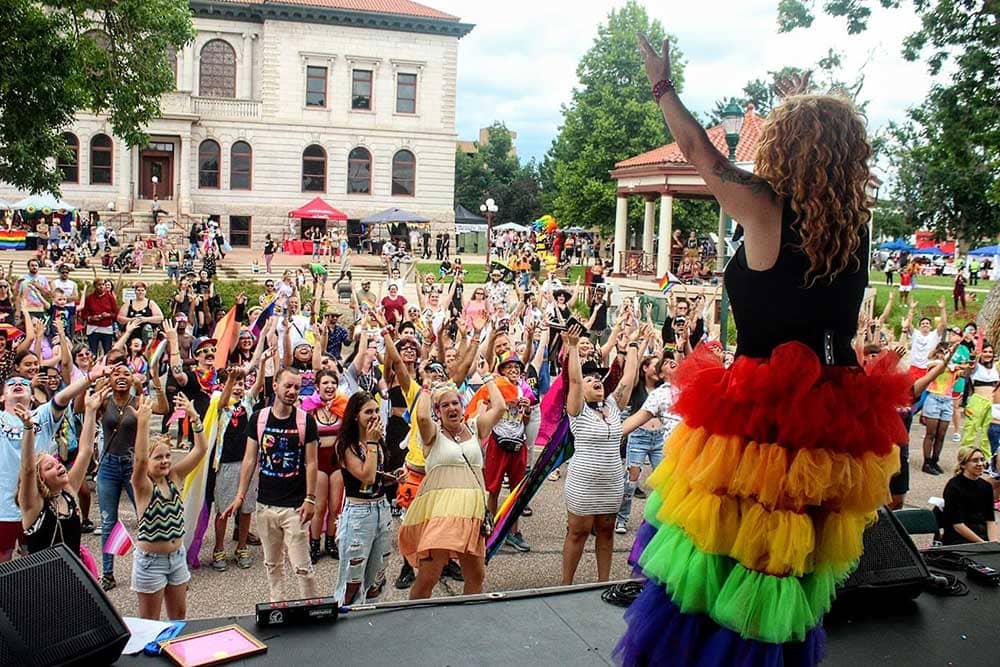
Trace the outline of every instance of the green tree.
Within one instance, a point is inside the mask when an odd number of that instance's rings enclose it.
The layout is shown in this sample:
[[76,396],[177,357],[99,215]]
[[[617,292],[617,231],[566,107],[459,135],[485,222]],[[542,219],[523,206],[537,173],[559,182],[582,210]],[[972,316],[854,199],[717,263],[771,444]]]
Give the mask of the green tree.
[[543,210],[540,200],[540,190],[538,170],[533,162],[522,165],[514,150],[513,141],[509,130],[503,123],[495,122],[489,127],[489,141],[481,145],[477,141],[475,153],[466,154],[459,151],[456,155],[455,200],[472,211],[477,211],[486,198],[493,197],[499,209],[495,219],[499,225],[507,222],[526,223],[539,218]]
[[[611,11],[606,23],[600,25],[594,43],[580,61],[577,72],[580,85],[574,89],[570,103],[563,108],[563,123],[540,169],[543,201],[562,226],[596,227],[608,232],[614,227],[615,185],[608,176],[615,163],[667,143],[670,138],[659,108],[652,98],[636,44],[636,32],[642,32],[656,45],[666,36],[663,27],[658,21],[650,21],[645,9],[634,0],[630,0],[623,7]],[[679,91],[683,86],[683,59],[675,40],[671,40],[672,80]],[[637,221],[642,218],[642,202],[634,201],[630,209],[630,218]]]
[[187,0],[0,0],[5,29],[0,30],[0,180],[31,192],[59,191],[61,175],[55,166],[56,159],[71,157],[60,134],[82,109],[108,114],[114,133],[132,147],[146,142],[144,127],[159,114],[159,97],[174,88],[174,76],[168,58],[169,49],[178,49],[192,39],[194,34]]

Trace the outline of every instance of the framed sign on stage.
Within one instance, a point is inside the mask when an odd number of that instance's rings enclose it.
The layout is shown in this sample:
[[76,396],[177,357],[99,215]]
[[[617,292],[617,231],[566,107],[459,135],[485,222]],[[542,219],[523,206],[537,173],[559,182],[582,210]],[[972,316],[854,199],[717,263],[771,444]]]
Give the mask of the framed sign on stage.
[[267,646],[238,625],[230,625],[214,629],[179,637],[162,643],[162,652],[168,656],[172,662],[181,667],[207,667],[267,652]]

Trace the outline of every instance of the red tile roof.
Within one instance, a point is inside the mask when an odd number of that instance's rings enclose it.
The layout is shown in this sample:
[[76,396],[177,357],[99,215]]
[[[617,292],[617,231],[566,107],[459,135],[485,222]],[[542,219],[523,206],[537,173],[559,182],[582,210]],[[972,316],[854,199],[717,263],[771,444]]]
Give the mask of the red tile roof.
[[[738,145],[736,151],[736,162],[755,162],[758,144],[764,119],[755,113],[751,104],[746,111]],[[617,163],[615,168],[622,168],[663,164],[686,164],[687,160],[676,142],[660,147]],[[720,125],[706,130],[711,141],[724,155],[728,155],[728,149],[725,139],[724,127]]]
[[459,17],[442,12],[410,0],[215,0],[233,4],[254,5],[297,5],[362,12],[379,13],[458,21]]

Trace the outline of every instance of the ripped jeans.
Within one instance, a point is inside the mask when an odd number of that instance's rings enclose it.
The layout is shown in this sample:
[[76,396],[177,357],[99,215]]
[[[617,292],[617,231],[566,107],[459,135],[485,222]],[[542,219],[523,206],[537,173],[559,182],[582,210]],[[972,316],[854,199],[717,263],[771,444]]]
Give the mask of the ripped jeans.
[[319,591],[309,553],[307,524],[302,523],[296,508],[267,505],[258,502],[256,508],[257,529],[261,540],[268,580],[270,601],[281,601],[290,599],[284,589],[284,563],[286,554],[296,576],[299,589],[299,599],[314,598],[319,597]]
[[[386,564],[392,544],[392,521],[389,502],[384,498],[365,502],[346,498],[339,522],[338,537],[340,560],[338,583],[334,595],[342,604],[363,603],[368,592],[374,586],[382,586],[385,581]],[[360,584],[354,600],[345,600],[348,584]]]

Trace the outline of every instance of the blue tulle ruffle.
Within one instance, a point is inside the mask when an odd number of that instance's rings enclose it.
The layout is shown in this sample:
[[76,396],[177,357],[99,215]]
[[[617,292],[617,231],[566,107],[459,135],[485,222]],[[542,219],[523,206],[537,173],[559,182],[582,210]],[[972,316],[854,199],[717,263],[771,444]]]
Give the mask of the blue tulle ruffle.
[[651,581],[625,613],[628,629],[615,650],[615,655],[622,664],[628,666],[661,665],[690,665],[698,667],[715,667],[719,665],[738,667],[810,667],[822,661],[825,650],[825,633],[820,625],[809,631],[804,642],[774,644],[745,639],[735,632],[717,625],[706,615],[684,614],[673,602],[663,586]]

